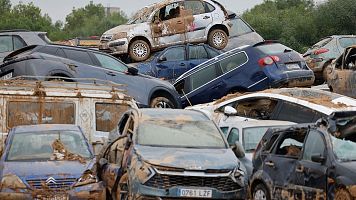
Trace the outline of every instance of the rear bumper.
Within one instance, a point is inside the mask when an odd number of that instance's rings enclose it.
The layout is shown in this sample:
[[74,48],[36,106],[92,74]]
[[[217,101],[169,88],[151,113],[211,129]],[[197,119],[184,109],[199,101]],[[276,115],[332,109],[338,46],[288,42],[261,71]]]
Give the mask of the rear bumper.
[[281,74],[279,79],[275,79],[271,84],[271,86],[275,88],[286,87],[307,87],[312,86],[315,80],[315,77],[313,72],[312,71],[302,70],[297,70],[295,71],[291,71],[285,72]]

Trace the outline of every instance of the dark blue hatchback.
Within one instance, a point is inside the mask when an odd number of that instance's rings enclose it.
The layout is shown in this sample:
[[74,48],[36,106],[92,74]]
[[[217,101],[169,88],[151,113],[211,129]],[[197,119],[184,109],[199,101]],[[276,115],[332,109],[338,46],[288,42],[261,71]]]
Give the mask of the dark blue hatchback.
[[218,56],[196,67],[179,77],[174,84],[176,89],[180,95],[184,107],[197,104],[210,102],[214,100],[222,97],[229,93],[240,92],[250,92],[262,90],[270,88],[289,87],[304,87],[312,85],[315,78],[313,73],[309,68],[301,55],[297,52],[286,46],[274,41],[266,41],[250,46],[245,46],[239,47]]
[[218,55],[222,52],[213,48],[206,44],[200,44],[196,45],[190,44],[185,45],[178,45],[166,48],[166,49],[153,55],[149,61],[141,63],[133,64],[139,71],[141,73],[172,82],[181,75],[187,71],[208,60]]

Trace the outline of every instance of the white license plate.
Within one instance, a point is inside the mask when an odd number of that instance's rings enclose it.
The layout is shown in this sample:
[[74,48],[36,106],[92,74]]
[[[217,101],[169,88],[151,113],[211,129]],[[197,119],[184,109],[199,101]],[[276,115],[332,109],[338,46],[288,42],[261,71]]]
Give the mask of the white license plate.
[[69,200],[69,198],[68,194],[58,194],[56,195],[43,195],[39,196],[36,198],[34,199],[39,200]]
[[12,72],[9,73],[1,77],[0,76],[0,80],[7,80],[12,78],[13,74]]
[[287,64],[286,67],[291,70],[298,69],[300,69],[300,66],[297,64]]
[[184,197],[190,197],[207,198],[212,198],[212,190],[208,190],[194,189],[180,189],[179,192],[179,196]]

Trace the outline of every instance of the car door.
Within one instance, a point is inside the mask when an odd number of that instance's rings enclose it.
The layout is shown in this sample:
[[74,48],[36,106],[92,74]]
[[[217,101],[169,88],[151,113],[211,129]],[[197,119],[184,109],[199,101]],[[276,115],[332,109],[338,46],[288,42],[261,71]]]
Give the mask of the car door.
[[174,2],[163,7],[154,14],[151,27],[153,39],[156,45],[161,47],[166,46],[173,44],[180,44],[186,42],[185,29],[184,12],[182,9],[182,2]]
[[[206,61],[211,57],[209,55],[203,44],[199,45],[188,45],[188,59],[189,63],[187,67],[188,71],[189,70]],[[182,71],[183,73],[186,71]]]
[[157,65],[156,63],[158,77],[160,78],[164,78],[166,80],[173,80],[177,78],[180,75],[187,70],[187,66],[186,53],[186,47],[184,46],[178,46],[174,47],[168,48],[167,49],[163,51],[161,55],[157,58]]
[[212,24],[213,20],[212,12],[213,10],[210,4],[210,7],[207,7],[206,2],[199,0],[186,0],[188,1],[184,1],[184,5],[185,11],[186,12],[185,19],[187,35],[188,42],[204,42],[208,36],[204,34],[207,32],[207,28]]
[[318,199],[317,197],[321,198],[326,199],[327,173],[327,167],[324,162],[317,162],[313,161],[312,157],[318,155],[325,158],[326,152],[326,144],[323,135],[319,131],[311,129],[308,134],[303,149],[303,156],[298,162],[295,169],[294,185],[297,185],[294,195],[298,199],[302,199],[303,195],[307,199]]

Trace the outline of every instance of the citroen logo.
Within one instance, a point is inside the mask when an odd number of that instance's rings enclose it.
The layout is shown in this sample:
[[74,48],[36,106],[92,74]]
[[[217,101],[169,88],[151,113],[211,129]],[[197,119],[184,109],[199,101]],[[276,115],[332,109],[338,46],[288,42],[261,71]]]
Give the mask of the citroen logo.
[[49,184],[56,184],[56,179],[52,178],[54,177],[49,177],[46,181],[47,186]]

